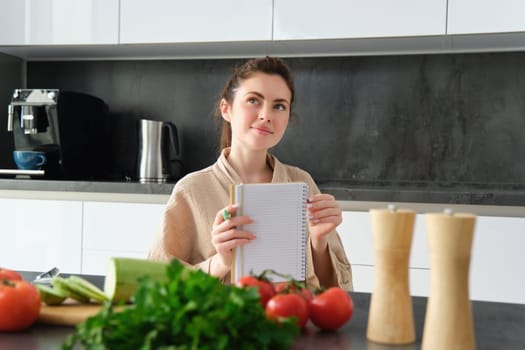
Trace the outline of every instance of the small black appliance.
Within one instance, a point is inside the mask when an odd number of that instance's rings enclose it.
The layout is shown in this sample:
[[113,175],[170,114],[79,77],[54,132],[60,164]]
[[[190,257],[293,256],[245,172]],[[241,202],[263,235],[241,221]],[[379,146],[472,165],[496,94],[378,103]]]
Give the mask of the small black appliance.
[[30,150],[46,152],[47,162],[43,167],[44,173],[43,178],[52,179],[95,180],[102,180],[106,178],[110,162],[110,126],[108,118],[108,107],[100,98],[79,92],[63,91],[56,89],[15,89],[8,110],[8,130],[13,132],[15,150]]

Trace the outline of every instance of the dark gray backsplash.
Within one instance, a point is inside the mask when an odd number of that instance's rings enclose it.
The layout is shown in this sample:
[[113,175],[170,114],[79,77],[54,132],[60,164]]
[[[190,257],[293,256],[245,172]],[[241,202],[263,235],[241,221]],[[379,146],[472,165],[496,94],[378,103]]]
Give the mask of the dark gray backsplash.
[[[285,58],[294,72],[296,83],[296,120],[292,121],[285,137],[275,152],[282,161],[297,165],[309,171],[318,182],[342,182],[353,184],[429,183],[439,185],[521,186],[525,184],[525,84],[525,52],[504,53],[357,57],[317,58]],[[243,60],[205,60],[99,61],[65,62],[29,62],[27,66],[28,88],[55,88],[85,92],[99,97],[106,101],[112,114],[115,133],[114,145],[115,163],[114,175],[135,176],[136,166],[136,121],[142,117],[174,122],[183,138],[185,171],[189,172],[211,164],[217,156],[218,126],[212,116],[217,96],[233,65]],[[3,114],[0,123],[4,125]]]
[[12,155],[14,145],[12,133],[7,133],[7,107],[10,102],[14,87],[22,87],[23,78],[23,60],[8,55],[0,54],[0,169],[12,169],[16,167]]

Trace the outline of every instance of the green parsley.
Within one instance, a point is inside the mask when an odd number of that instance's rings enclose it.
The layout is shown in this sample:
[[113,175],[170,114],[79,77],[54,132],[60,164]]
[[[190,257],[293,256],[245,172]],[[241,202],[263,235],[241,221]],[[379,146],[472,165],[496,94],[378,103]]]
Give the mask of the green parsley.
[[81,347],[94,350],[149,349],[183,350],[190,349],[288,349],[300,331],[293,318],[280,324],[266,319],[264,310],[260,303],[258,291],[254,288],[244,289],[222,284],[219,280],[199,270],[193,270],[185,267],[174,259],[167,267],[167,280],[158,281],[146,276],[139,280],[139,286],[133,298],[134,303],[117,312],[111,302],[106,302],[100,312],[77,326],[75,333],[68,337],[62,348],[66,350]]

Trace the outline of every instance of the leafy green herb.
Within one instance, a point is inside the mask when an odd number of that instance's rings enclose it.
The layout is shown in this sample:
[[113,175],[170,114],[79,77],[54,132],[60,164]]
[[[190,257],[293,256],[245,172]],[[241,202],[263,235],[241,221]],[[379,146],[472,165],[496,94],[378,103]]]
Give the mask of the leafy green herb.
[[259,300],[259,294],[256,289],[243,289],[222,284],[219,280],[199,270],[193,270],[185,267],[175,259],[167,267],[167,280],[163,282],[156,281],[146,276],[140,279],[138,288],[134,296],[134,304],[127,306],[122,310],[116,311],[110,302],[106,302],[99,313],[77,326],[75,333],[68,337],[62,348],[66,350],[80,346],[92,350],[146,349],[187,350],[191,349],[288,349],[300,330],[292,319],[279,324],[267,319]]

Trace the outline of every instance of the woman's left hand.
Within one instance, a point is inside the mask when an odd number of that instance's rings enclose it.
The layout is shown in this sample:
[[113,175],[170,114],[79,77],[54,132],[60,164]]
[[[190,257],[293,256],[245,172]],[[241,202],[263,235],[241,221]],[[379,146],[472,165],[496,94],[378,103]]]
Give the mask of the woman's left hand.
[[334,196],[327,194],[318,194],[309,198],[307,202],[307,208],[308,222],[310,234],[313,241],[324,241],[326,235],[336,228],[342,221],[342,211]]

